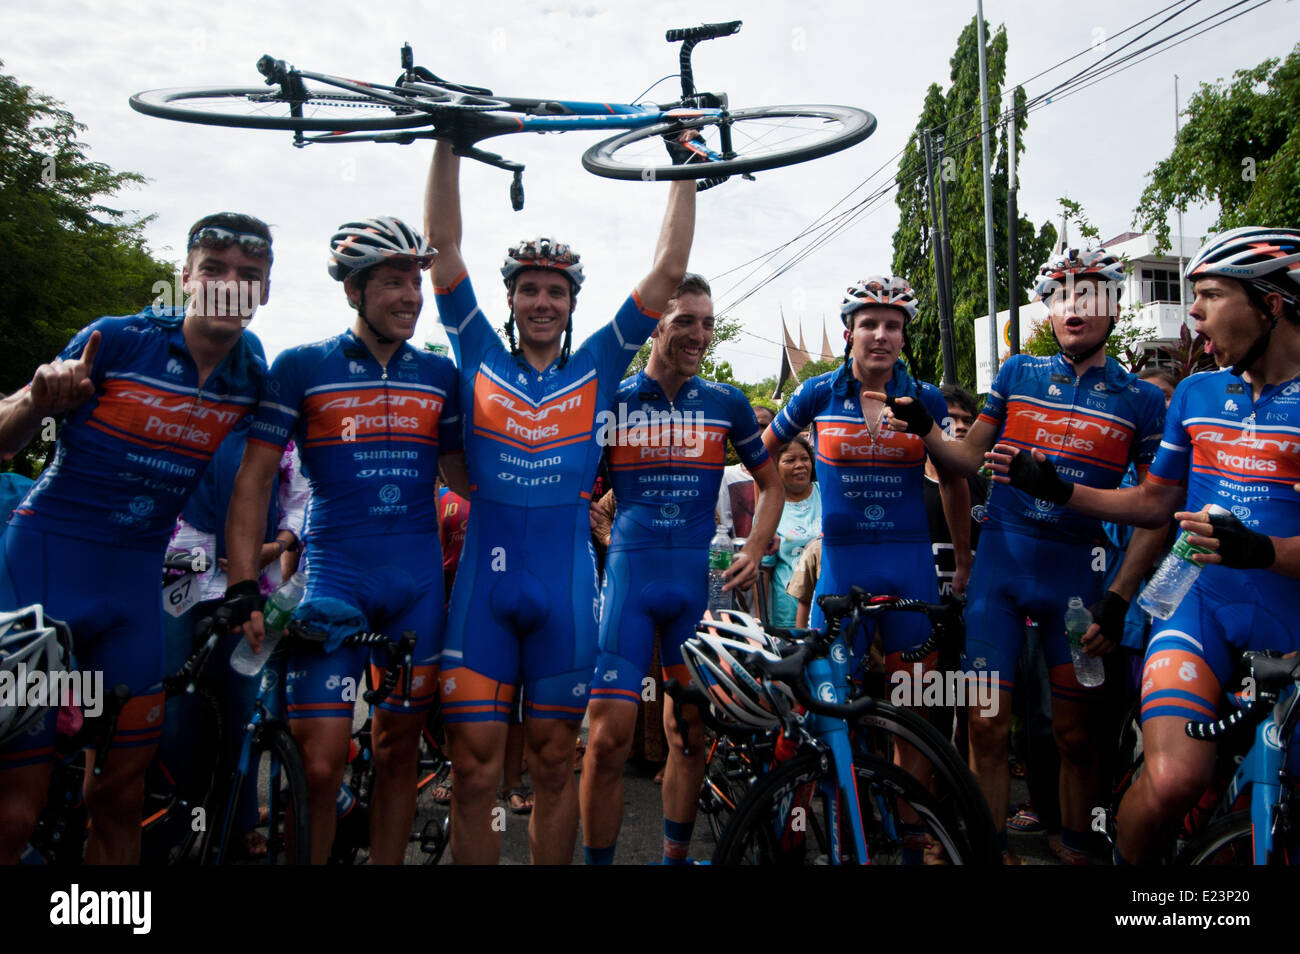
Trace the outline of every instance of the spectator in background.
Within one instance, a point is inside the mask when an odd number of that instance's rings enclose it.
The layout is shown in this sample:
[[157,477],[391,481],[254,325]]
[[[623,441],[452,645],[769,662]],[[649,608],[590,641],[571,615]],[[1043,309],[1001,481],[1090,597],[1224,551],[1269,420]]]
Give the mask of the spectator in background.
[[785,487],[786,499],[777,529],[777,552],[764,558],[764,566],[771,569],[771,580],[768,622],[773,626],[790,628],[796,625],[797,601],[785,590],[805,546],[821,534],[821,499],[820,490],[814,479],[812,446],[804,435],[799,434],[779,451],[777,457],[778,473]]
[[[971,552],[961,566],[955,558],[950,531],[944,513],[937,470],[932,459],[927,457],[924,472],[924,494],[936,569],[938,575],[941,595],[959,594],[964,592],[977,542],[980,522],[989,490],[989,480],[977,474],[966,478],[971,500],[970,516]],[[959,386],[944,384],[939,389],[947,406],[948,416],[942,423],[954,440],[963,440],[977,416],[976,400],[970,393]]]

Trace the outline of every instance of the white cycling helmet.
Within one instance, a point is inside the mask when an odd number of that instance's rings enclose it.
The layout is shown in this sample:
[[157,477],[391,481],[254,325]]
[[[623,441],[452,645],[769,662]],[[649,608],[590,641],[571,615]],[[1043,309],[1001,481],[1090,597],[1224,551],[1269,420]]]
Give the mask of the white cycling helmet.
[[380,217],[361,221],[344,223],[330,239],[331,258],[328,267],[329,275],[340,282],[356,272],[397,259],[412,259],[423,269],[437,257],[437,252],[422,235],[395,217]]
[[766,631],[761,623],[747,613],[731,609],[721,609],[706,612],[704,617],[697,626],[697,634],[704,633],[731,639],[749,644],[752,648],[762,650],[780,657],[781,642]]
[[705,630],[683,644],[683,658],[696,684],[709,695],[715,715],[754,729],[764,730],[779,727],[782,718],[796,703],[788,687],[781,683],[763,682],[747,668],[756,655],[777,663],[781,658],[776,652],[756,644],[749,635],[740,639],[725,637],[706,631],[712,628],[729,628],[732,624],[705,621],[701,625]]
[[534,239],[521,241],[508,249],[501,271],[507,288],[512,288],[516,274],[527,269],[539,269],[557,271],[569,279],[574,296],[579,291],[585,277],[579,254],[566,244],[545,236],[539,236]]
[[1300,299],[1300,229],[1259,227],[1241,227],[1212,236],[1188,263],[1184,275],[1188,281],[1214,276],[1230,277],[1246,284],[1254,283],[1262,292],[1279,292],[1294,306]]
[[871,305],[879,305],[893,307],[903,312],[905,324],[918,314],[918,305],[914,290],[908,282],[900,277],[884,276],[873,276],[854,283],[848,288],[841,303],[841,318],[846,327],[850,324],[850,316],[860,308]]
[[1060,289],[1067,276],[1072,276],[1076,279],[1087,276],[1094,276],[1109,282],[1117,283],[1117,290],[1122,292],[1121,282],[1124,274],[1123,262],[1103,247],[1081,249],[1069,249],[1055,255],[1040,267],[1038,278],[1033,289],[1033,297],[1046,302],[1056,290]]
[[42,606],[35,605],[0,614],[0,671],[9,674],[25,704],[0,706],[0,746],[20,735],[41,719],[51,707],[49,694],[43,704],[32,705],[27,697],[25,683],[19,686],[17,678],[20,663],[28,674],[39,672],[45,674],[47,686],[53,686],[52,675],[69,669],[71,652],[66,635],[45,618]]

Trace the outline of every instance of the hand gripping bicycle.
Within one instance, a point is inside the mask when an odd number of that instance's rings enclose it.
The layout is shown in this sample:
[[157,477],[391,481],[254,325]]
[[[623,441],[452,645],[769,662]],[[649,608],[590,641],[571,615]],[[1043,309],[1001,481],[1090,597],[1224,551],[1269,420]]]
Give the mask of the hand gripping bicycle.
[[[624,131],[589,148],[581,158],[585,169],[599,176],[630,180],[697,179],[702,190],[732,177],[815,159],[853,146],[873,134],[877,119],[867,111],[853,107],[825,105],[767,106],[732,110],[727,94],[697,91],[690,57],[697,43],[738,32],[741,20],[667,31],[666,40],[682,43],[679,64],[681,98],[664,104],[627,103],[497,96],[487,88],[444,81],[426,68],[415,65],[410,45],[402,47],[400,74],[392,86],[297,69],[267,54],[256,63],[265,87],[204,87],[149,90],[131,96],[130,106],[141,113],[165,119],[210,125],[293,132],[293,145],[368,141],[407,144],[423,138],[451,139],[459,154],[512,172],[511,199],[515,210],[523,208],[522,165],[476,147],[484,139],[512,133],[618,129]],[[678,137],[688,132],[694,158],[684,165],[670,162],[664,148],[664,137]]]

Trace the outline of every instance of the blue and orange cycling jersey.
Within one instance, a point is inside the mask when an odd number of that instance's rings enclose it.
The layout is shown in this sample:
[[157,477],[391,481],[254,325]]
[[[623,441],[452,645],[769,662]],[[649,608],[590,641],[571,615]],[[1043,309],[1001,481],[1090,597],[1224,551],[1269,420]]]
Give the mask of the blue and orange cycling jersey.
[[660,317],[642,309],[634,294],[627,299],[613,320],[594,333],[561,365],[558,360],[541,373],[507,350],[478,306],[467,274],[448,289],[437,289],[437,305],[460,367],[461,403],[465,416],[466,464],[473,493],[472,504],[492,503],[527,508],[562,506],[572,508],[579,496],[589,498],[602,448],[594,438],[603,422],[597,414],[611,406],[624,370]]
[[258,341],[246,332],[201,385],[182,330],[183,310],[149,308],[134,316],[101,318],[78,332],[58,356],[66,361],[78,358],[95,330],[103,336],[91,372],[95,395],[71,411],[58,431],[58,442],[48,466],[10,520],[15,526],[133,549],[155,551],[160,559],[180,510],[226,435],[254,408],[267,370]]
[[[923,484],[926,453],[923,441],[915,435],[881,428],[874,438],[864,418],[860,398],[860,386],[847,363],[839,369],[805,381],[796,390],[770,427],[779,441],[787,442],[811,423],[814,427],[817,479],[822,491],[822,532],[827,543],[924,542],[929,545],[929,525],[924,503]],[[901,361],[895,364],[885,392],[890,396],[920,399],[937,422],[947,417],[947,405],[935,386],[913,379]]]
[[336,337],[286,350],[275,360],[248,440],[281,449],[294,437],[312,490],[307,536],[347,536],[351,534],[437,533],[436,481],[439,455],[461,450],[456,370],[449,360],[403,344],[383,366],[350,330]]
[[[1159,389],[1123,369],[1113,358],[1077,377],[1062,356],[1038,357],[1014,355],[1000,368],[979,418],[997,427],[997,440],[1025,450],[1038,449],[1051,459],[1064,479],[1107,490],[1118,486],[1131,462],[1143,473],[1154,458],[1164,423],[1164,399]],[[1036,500],[1007,484],[994,484],[987,503],[985,529],[996,529],[1081,543],[1102,540],[1101,521],[1043,500]]]
[[753,410],[744,394],[735,387],[693,377],[682,385],[673,401],[668,400],[659,384],[643,371],[621,382],[613,411],[605,412],[608,425],[601,443],[609,445],[609,467],[617,508],[609,549],[681,547],[706,548],[716,529],[714,514],[729,438],[744,465],[752,472],[769,460]]
[[[1198,511],[1212,502],[1227,509],[1252,530],[1274,537],[1300,536],[1300,493],[1293,488],[1300,479],[1300,378],[1263,388],[1255,400],[1249,386],[1226,370],[1193,375],[1179,384],[1171,401],[1163,439],[1147,479],[1157,483],[1187,485],[1186,511]],[[1300,634],[1294,624],[1295,581],[1269,571],[1206,565],[1170,619],[1154,621],[1143,674],[1141,718],[1168,716],[1205,722],[1217,716],[1222,687],[1228,683],[1241,650],[1286,650],[1300,649]]]

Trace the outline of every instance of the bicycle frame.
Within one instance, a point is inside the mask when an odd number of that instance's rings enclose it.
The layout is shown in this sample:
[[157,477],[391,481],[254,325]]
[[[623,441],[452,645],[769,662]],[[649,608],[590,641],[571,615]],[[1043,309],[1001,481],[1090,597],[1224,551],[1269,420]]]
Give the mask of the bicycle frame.
[[1271,714],[1256,727],[1254,743],[1234,775],[1221,803],[1222,810],[1229,811],[1249,785],[1253,860],[1254,865],[1268,865],[1272,854],[1277,810],[1281,803],[1282,783],[1289,743],[1300,714],[1300,690],[1293,684],[1280,694]]

